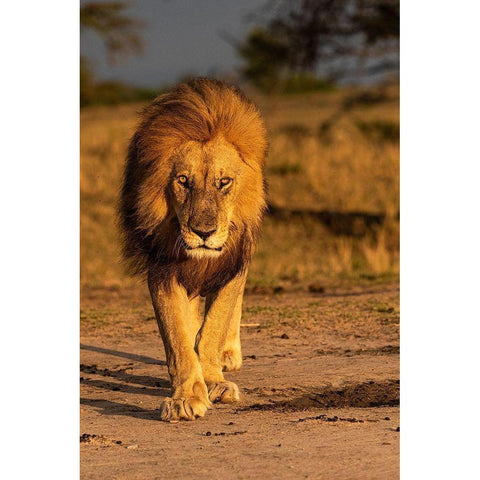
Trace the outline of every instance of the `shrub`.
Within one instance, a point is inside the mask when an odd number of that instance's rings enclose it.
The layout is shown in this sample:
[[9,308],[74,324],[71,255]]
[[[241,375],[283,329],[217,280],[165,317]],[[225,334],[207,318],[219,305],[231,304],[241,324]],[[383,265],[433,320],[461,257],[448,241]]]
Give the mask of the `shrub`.
[[356,124],[357,128],[361,131],[364,136],[370,139],[377,141],[383,141],[398,142],[399,140],[400,128],[398,122],[385,121],[378,120],[374,121],[357,121]]

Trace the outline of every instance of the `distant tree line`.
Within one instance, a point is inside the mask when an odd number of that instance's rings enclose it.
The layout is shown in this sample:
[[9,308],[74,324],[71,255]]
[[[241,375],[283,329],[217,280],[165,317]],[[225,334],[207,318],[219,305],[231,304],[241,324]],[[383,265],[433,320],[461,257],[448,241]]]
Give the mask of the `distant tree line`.
[[[241,72],[243,79],[266,93],[291,93],[331,89],[337,80],[354,64],[358,73],[369,74],[365,70],[366,60],[377,58],[375,69],[380,72],[398,68],[398,59],[392,64],[387,54],[398,52],[399,36],[399,0],[267,0],[262,10],[249,16],[256,24],[242,41],[226,39],[233,44],[243,61]],[[141,53],[143,45],[141,31],[144,26],[143,22],[130,17],[127,12],[129,4],[121,1],[106,2],[92,0],[82,4],[80,10],[81,32],[89,30],[98,34],[104,42],[109,62],[114,63],[122,56]],[[82,106],[94,103],[114,103],[149,100],[155,96],[154,90],[137,88],[118,82],[100,82],[95,77],[94,68],[82,54],[80,59],[81,83],[80,101]],[[327,73],[319,74],[319,67],[333,63]]]

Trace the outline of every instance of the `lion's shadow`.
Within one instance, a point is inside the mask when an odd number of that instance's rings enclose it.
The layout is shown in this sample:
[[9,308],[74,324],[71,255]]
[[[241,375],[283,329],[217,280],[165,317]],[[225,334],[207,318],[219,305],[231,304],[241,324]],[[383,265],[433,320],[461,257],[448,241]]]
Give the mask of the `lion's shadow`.
[[[81,384],[103,390],[128,394],[154,396],[158,398],[158,406],[162,397],[170,396],[170,382],[166,379],[155,376],[133,374],[124,369],[115,369],[103,368],[96,365],[85,365],[81,364]],[[139,419],[158,420],[158,411],[145,409],[138,406],[114,401],[110,399],[95,399],[81,397],[80,404],[94,407],[101,415],[124,415]],[[147,364],[165,366],[165,362],[151,357],[89,345],[81,344],[80,349],[119,357]],[[91,374],[98,378],[90,378]]]
[[119,415],[132,417],[138,419],[158,421],[159,419],[159,412],[157,409],[151,410],[146,409],[133,405],[120,403],[102,399],[89,399],[81,397],[80,400],[80,404],[93,407],[97,409],[97,412],[103,415]]
[[149,364],[160,365],[165,366],[167,362],[143,355],[139,355],[105,348],[91,345],[80,344],[80,349],[100,353],[106,354],[128,359],[135,361],[144,363]]

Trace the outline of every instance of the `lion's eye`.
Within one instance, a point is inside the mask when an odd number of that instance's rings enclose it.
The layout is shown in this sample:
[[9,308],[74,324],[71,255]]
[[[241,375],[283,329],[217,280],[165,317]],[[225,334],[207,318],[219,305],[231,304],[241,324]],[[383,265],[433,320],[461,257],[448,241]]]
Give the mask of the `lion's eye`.
[[232,182],[232,178],[226,177],[225,177],[220,180],[220,188],[223,188],[231,184]]
[[181,176],[177,177],[177,180],[181,185],[186,186],[188,183],[188,178],[184,175],[179,175]]

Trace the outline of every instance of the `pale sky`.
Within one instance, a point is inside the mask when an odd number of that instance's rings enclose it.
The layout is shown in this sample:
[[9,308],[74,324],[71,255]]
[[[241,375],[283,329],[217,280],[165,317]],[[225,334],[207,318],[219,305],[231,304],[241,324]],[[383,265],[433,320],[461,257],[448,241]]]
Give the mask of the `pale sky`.
[[117,65],[108,65],[103,42],[94,34],[89,32],[82,33],[81,40],[82,53],[93,62],[97,76],[102,79],[114,79],[141,86],[156,87],[177,81],[184,74],[213,75],[232,72],[241,64],[233,47],[219,36],[219,32],[224,31],[238,39],[242,39],[253,24],[247,22],[245,18],[248,14],[257,12],[268,2],[261,0],[131,0],[130,16],[143,20],[146,24],[143,34],[144,46],[143,54],[122,59]]

